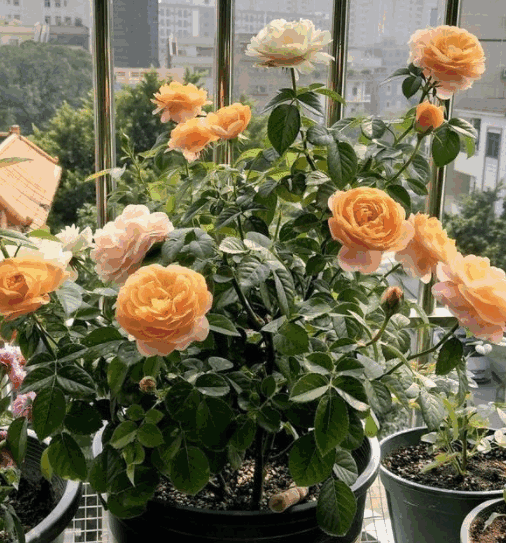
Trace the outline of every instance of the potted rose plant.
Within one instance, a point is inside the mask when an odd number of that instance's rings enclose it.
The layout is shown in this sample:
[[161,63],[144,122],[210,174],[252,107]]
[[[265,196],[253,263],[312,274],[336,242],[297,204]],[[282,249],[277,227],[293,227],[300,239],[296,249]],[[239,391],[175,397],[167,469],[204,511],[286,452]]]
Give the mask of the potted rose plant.
[[[393,398],[405,405],[425,401],[427,377],[410,363],[419,356],[411,350],[410,311],[417,311],[423,326],[430,326],[422,309],[404,297],[401,288],[388,286],[386,276],[402,266],[429,277],[438,261],[450,265],[460,257],[436,218],[410,214],[410,192],[426,195],[430,171],[427,149],[438,167],[453,161],[464,142],[472,155],[475,130],[459,118],[446,119],[436,95],[452,84],[413,62],[392,75],[404,78],[403,91],[408,99],[418,94],[420,103],[400,119],[346,118],[327,129],[321,99],[343,100],[320,83],[299,88],[297,73],[311,71],[313,62],[328,62],[329,55],[321,51],[330,41],[329,33],[316,30],[310,21],[289,22],[278,20],[269,24],[251,43],[247,52],[266,68],[288,67],[292,86],[281,89],[269,104],[268,137],[265,148],[245,150],[231,165],[198,161],[199,154],[213,145],[230,145],[250,122],[250,108],[238,103],[203,116],[208,95],[193,85],[167,84],[152,98],[169,129],[153,149],[131,159],[124,169],[110,172],[118,176],[118,191],[110,197],[122,212],[93,235],[94,247],[87,247],[79,230],[52,237],[47,231],[32,232],[29,237],[6,231],[0,232],[5,260],[0,263],[0,309],[3,337],[13,334],[29,364],[21,392],[34,392],[33,426],[39,438],[52,437],[45,460],[62,477],[89,481],[104,498],[115,536],[122,542],[162,533],[179,541],[227,540],[232,541],[355,541],[360,535],[365,493],[378,470],[377,418],[390,409]],[[278,494],[294,483],[299,498],[309,491],[317,501],[296,505],[281,514],[262,510],[270,496],[263,489]],[[395,253],[399,264],[382,275],[378,271],[383,257]],[[82,438],[96,436],[94,458],[88,460]],[[121,179],[126,173],[137,181],[135,202],[132,188]],[[321,124],[307,117],[307,112],[322,118]],[[450,26],[448,32],[459,37],[462,31]],[[484,71],[477,65],[474,78]]]

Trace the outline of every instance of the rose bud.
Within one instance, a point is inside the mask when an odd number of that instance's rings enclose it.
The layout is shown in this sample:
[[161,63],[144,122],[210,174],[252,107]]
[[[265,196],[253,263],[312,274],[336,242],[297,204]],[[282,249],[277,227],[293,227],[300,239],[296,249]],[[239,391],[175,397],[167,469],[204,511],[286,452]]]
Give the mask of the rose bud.
[[403,291],[400,287],[396,286],[389,286],[384,292],[381,298],[381,305],[387,317],[389,318],[400,310],[404,299],[404,295]]
[[418,132],[423,133],[437,128],[443,124],[444,120],[444,106],[436,106],[428,102],[423,102],[417,106],[415,118],[415,128]]
[[139,387],[142,392],[149,393],[154,393],[156,390],[156,381],[153,377],[149,376],[145,376],[147,377],[143,377],[139,383]]

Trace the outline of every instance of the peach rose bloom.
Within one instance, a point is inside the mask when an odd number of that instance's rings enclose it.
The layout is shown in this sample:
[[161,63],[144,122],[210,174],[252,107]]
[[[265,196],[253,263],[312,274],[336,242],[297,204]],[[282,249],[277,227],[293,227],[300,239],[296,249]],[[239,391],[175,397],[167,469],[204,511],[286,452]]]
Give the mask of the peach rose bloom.
[[19,316],[32,313],[50,301],[49,293],[57,290],[68,277],[64,267],[55,263],[43,260],[39,258],[21,257],[14,257],[0,262],[0,312],[7,320],[11,320]]
[[251,119],[251,110],[249,106],[237,103],[221,108],[215,113],[209,113],[206,118],[207,124],[213,134],[221,139],[227,140],[235,138],[245,130]]
[[437,275],[440,282],[436,283],[432,288],[432,292],[436,299],[447,307],[457,318],[461,325],[469,329],[474,336],[499,344],[503,338],[503,333],[506,329],[506,275],[504,271],[498,268],[491,266],[488,258],[471,255],[464,257],[460,253],[449,264],[439,263],[437,267]]
[[438,81],[437,94],[440,99],[448,99],[457,91],[470,88],[474,82],[482,76],[485,70],[485,58],[483,49],[477,38],[466,30],[458,27],[444,25],[436,28],[429,28],[416,31],[410,38],[409,43],[411,51],[409,61],[423,69],[424,75]]
[[257,66],[270,67],[286,67],[295,68],[295,72],[308,73],[314,69],[313,63],[329,64],[333,57],[327,53],[320,51],[332,41],[330,32],[317,30],[312,21],[305,19],[289,22],[283,19],[277,19],[272,21],[255,36],[248,45],[245,54],[257,60]]
[[329,220],[329,226],[332,238],[343,244],[338,256],[338,261],[342,269],[346,271],[359,271],[363,273],[373,273],[380,265],[383,252],[403,249],[414,235],[413,226],[405,220],[405,212],[401,205],[396,202],[383,191],[375,188],[358,188],[344,191],[338,191],[329,198],[328,204],[333,216]]
[[436,273],[436,267],[439,262],[447,263],[452,261],[457,256],[458,252],[455,245],[455,240],[449,238],[438,219],[422,213],[418,213],[415,215],[411,214],[407,221],[414,227],[414,235],[406,247],[396,252],[395,257],[397,261],[402,263],[404,269],[410,273],[413,277],[419,277],[422,282],[427,283],[431,280],[432,272]]
[[129,275],[140,267],[145,256],[154,243],[164,241],[174,228],[167,215],[162,212],[151,213],[145,205],[128,205],[115,220],[107,223],[103,229],[97,230],[94,236],[95,248],[91,251],[90,256],[96,263],[96,272],[104,282],[111,281],[119,285],[124,284]]
[[168,143],[168,148],[172,150],[177,150],[181,151],[186,159],[191,162],[197,159],[201,151],[210,143],[220,139],[210,129],[206,119],[200,118],[190,120],[175,127],[171,132],[171,137]]
[[202,275],[190,269],[177,265],[162,266],[156,263],[142,268],[129,277],[119,291],[116,308],[116,318],[121,327],[137,340],[137,347],[142,356],[167,355],[176,349],[183,350],[194,341],[202,341],[208,336],[209,324],[205,315],[211,308],[213,298],[207,287],[205,279]]
[[421,132],[425,132],[431,129],[435,129],[442,125],[444,121],[444,116],[445,110],[444,106],[436,106],[428,102],[423,102],[417,106],[415,118],[415,128]]
[[207,100],[207,90],[198,88],[192,84],[184,85],[174,81],[167,85],[163,85],[155,95],[151,101],[156,104],[157,108],[153,111],[153,115],[162,112],[161,119],[162,124],[171,120],[177,123],[184,122],[193,118],[200,114],[203,106],[213,103]]

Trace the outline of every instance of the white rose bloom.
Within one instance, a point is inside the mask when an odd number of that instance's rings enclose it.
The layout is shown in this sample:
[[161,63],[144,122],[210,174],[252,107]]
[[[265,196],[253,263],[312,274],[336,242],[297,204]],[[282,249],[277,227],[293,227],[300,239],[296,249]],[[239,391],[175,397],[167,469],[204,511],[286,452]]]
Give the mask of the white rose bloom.
[[313,62],[328,64],[334,58],[326,53],[319,51],[332,41],[330,32],[315,29],[313,22],[305,19],[289,22],[283,19],[278,19],[272,21],[257,34],[248,45],[245,55],[256,58],[258,66],[271,67],[281,67],[294,68],[302,73],[310,73],[313,69]]
[[36,238],[34,237],[29,239],[33,244],[37,246],[37,249],[33,249],[22,245],[16,255],[18,257],[38,258],[53,263],[66,269],[69,280],[74,281],[78,278],[78,274],[69,264],[72,257],[72,252],[65,250],[60,242],[46,239]]
[[92,239],[92,231],[90,227],[87,227],[81,231],[74,225],[70,226],[67,226],[59,233],[55,235],[62,243],[64,251],[70,251],[75,257],[87,248],[93,246]]

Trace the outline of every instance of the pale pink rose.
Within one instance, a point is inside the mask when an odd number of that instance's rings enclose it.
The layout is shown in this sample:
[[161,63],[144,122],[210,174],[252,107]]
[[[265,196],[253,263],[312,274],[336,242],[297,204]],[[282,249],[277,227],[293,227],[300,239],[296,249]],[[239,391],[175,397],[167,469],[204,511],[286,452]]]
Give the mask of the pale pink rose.
[[26,376],[26,371],[22,369],[26,362],[26,361],[22,355],[19,347],[7,345],[0,350],[0,365],[6,368],[8,377],[15,389],[18,389]]
[[461,325],[469,329],[474,336],[496,343],[501,343],[506,326],[506,275],[504,271],[490,265],[489,259],[472,255],[464,257],[459,253],[449,264],[439,263],[437,267],[437,275],[440,282],[436,283],[432,288],[432,292],[437,300],[447,306],[450,311],[456,316]]
[[96,272],[104,282],[111,281],[119,285],[124,284],[128,277],[140,267],[145,256],[154,243],[164,241],[174,228],[167,215],[162,212],[150,213],[148,208],[143,205],[128,205],[120,216],[113,221],[106,224],[103,229],[97,230],[94,237],[95,247],[90,254],[91,258],[96,262]]
[[423,69],[424,76],[429,77],[438,82],[437,94],[440,99],[448,99],[457,91],[470,88],[474,81],[478,80],[483,74],[485,69],[485,59],[484,52],[477,38],[466,30],[458,27],[445,25],[435,28],[429,28],[416,31],[411,37],[409,42],[410,50],[410,62]]
[[0,450],[0,469],[4,469],[16,467],[15,461],[14,460],[11,454],[6,448]]
[[24,417],[30,422],[32,421],[32,405],[34,400],[36,396],[36,392],[28,392],[28,393],[17,396],[12,405],[12,413],[15,418]]

